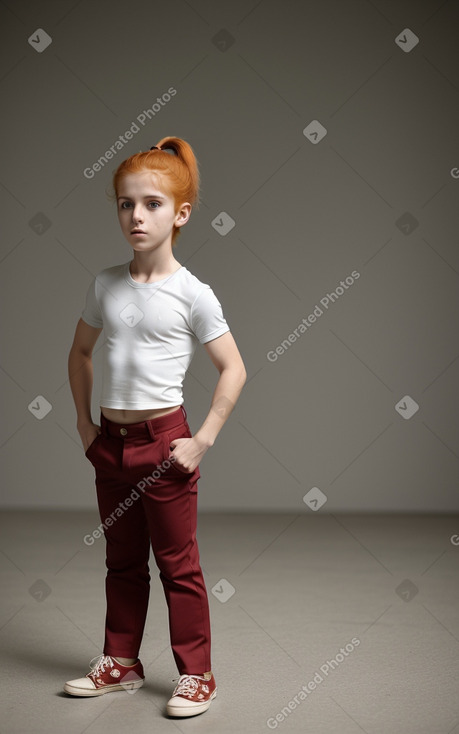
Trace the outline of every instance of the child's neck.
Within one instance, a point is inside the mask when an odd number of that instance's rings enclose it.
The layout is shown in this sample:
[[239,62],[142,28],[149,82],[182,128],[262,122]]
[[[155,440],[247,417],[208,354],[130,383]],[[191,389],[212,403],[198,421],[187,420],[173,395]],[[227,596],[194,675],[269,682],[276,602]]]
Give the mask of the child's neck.
[[133,259],[130,263],[129,269],[132,278],[142,282],[148,282],[161,279],[174,272],[182,266],[174,257],[171,252],[160,257],[158,252],[150,253],[140,253],[135,250]]

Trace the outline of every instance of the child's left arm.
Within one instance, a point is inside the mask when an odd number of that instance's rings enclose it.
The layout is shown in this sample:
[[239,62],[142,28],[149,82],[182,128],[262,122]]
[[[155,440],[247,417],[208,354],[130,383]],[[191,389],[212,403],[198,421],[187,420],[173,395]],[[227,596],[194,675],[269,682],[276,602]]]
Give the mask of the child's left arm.
[[202,425],[192,438],[182,438],[173,440],[170,445],[174,447],[173,455],[178,464],[191,473],[199,463],[207,450],[212,446],[218,434],[235,406],[247,378],[247,375],[244,364],[232,334],[228,331],[221,336],[204,344],[207,353],[220,374],[213,396],[211,406],[208,414]]

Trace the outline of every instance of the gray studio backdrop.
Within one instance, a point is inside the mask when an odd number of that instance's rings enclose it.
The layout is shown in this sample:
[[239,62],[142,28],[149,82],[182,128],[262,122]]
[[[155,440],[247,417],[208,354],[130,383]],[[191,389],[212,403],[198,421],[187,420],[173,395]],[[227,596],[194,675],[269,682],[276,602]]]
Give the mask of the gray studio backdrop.
[[[99,270],[132,258],[107,195],[113,171],[125,157],[150,147],[165,135],[178,135],[192,143],[202,174],[202,203],[180,235],[175,257],[217,294],[247,367],[248,379],[237,407],[201,464],[200,509],[298,512],[458,511],[458,317],[459,75],[457,40],[459,5],[455,0],[315,0],[311,2],[172,0],[168,2],[9,1],[1,3],[1,74],[3,163],[0,176],[3,232],[0,274],[3,316],[1,370],[3,409],[1,448],[4,507],[95,508],[93,469],[82,453],[67,375],[67,357],[89,282]],[[192,431],[196,431],[208,412],[218,373],[200,346],[185,381],[185,402]],[[102,336],[96,346],[93,416],[98,423]]]

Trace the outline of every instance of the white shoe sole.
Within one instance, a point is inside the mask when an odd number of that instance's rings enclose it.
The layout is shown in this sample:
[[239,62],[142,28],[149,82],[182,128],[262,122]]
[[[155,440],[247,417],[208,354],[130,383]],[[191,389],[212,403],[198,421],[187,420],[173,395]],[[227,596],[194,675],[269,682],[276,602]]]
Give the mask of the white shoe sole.
[[188,706],[175,706],[172,698],[172,703],[168,702],[166,710],[168,715],[178,717],[192,716],[200,714],[206,711],[210,707],[211,701],[217,696],[217,687],[211,695],[209,700],[202,704],[192,703]]
[[137,689],[141,687],[144,683],[144,679],[140,680],[129,681],[122,685],[119,684],[107,685],[101,688],[95,689],[86,689],[73,686],[67,683],[64,685],[63,690],[70,695],[84,697],[90,697],[102,695],[106,693],[123,690],[126,691]]

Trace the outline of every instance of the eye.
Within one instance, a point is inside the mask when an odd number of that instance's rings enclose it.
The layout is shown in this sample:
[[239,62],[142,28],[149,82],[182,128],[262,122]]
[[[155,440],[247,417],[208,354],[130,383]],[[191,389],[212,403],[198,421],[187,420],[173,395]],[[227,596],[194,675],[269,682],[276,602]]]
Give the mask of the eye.
[[[159,202],[155,201],[150,201],[152,202],[149,202],[148,206],[155,205],[160,206]],[[157,206],[153,207],[156,208],[156,207]]]
[[130,206],[130,202],[126,201],[125,201],[121,203],[120,206],[121,209],[124,209]]

